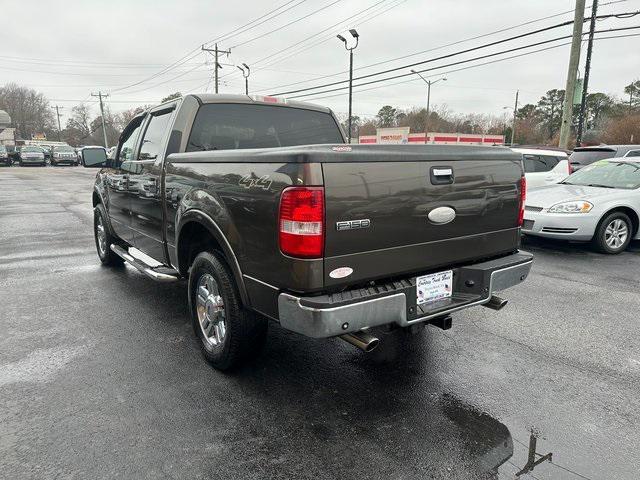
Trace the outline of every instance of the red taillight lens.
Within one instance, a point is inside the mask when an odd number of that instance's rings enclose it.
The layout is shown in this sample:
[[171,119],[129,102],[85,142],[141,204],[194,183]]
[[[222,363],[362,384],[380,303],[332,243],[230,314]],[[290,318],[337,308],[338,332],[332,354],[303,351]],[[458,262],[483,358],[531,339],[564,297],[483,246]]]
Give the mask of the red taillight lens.
[[291,256],[301,258],[317,258],[323,256],[324,244],[324,187],[290,187],[282,191],[279,213],[279,240],[281,252]]
[[525,205],[526,197],[526,179],[522,175],[520,183],[520,205],[518,221],[518,227],[522,227],[524,220]]

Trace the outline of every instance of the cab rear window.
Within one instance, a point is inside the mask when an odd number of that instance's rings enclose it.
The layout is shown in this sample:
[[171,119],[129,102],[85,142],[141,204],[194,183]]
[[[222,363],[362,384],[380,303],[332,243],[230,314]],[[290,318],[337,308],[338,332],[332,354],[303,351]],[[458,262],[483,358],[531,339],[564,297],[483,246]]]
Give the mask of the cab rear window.
[[238,104],[214,104],[204,104],[197,113],[188,143],[186,151],[198,151],[265,148],[313,144],[344,143],[342,135],[333,117],[328,113],[291,107],[262,105]]

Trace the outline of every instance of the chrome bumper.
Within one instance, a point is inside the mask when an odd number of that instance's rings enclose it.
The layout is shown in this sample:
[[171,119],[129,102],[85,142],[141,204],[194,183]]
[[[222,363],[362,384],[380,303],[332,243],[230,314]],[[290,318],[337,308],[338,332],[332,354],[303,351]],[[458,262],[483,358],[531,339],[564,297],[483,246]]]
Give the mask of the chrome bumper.
[[[434,308],[434,312],[414,318],[408,316],[407,290],[367,300],[359,300],[349,304],[326,308],[320,308],[304,305],[305,297],[299,297],[286,293],[281,293],[278,298],[279,318],[281,324],[284,328],[310,337],[319,338],[332,337],[361,330],[365,328],[389,324],[395,324],[403,328],[416,323],[427,322],[432,319],[445,316],[459,310],[488,303],[494,293],[516,285],[524,281],[529,274],[532,264],[532,255],[521,253],[505,258],[501,267],[500,259],[459,269],[486,272],[487,280],[481,294],[474,297],[461,295],[459,297],[469,299],[439,308]],[[515,264],[513,259],[516,255],[520,258]],[[413,287],[413,297],[415,300],[415,287]],[[507,261],[511,257],[511,262]]]

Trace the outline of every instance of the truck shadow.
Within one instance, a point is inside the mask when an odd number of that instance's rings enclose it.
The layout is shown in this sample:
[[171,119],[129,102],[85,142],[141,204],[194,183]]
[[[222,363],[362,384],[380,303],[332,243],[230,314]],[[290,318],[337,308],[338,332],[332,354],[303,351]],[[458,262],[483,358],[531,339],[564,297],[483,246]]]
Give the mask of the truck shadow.
[[[126,297],[145,298],[144,309],[138,320],[142,329],[153,328],[159,332],[181,331],[185,338],[180,345],[158,345],[155,350],[166,359],[165,374],[148,371],[149,378],[158,375],[161,382],[170,382],[171,388],[198,407],[198,426],[204,431],[210,430],[224,452],[203,458],[199,470],[238,475],[238,461],[250,463],[242,468],[259,469],[262,478],[497,478],[498,467],[513,456],[513,442],[508,428],[498,420],[449,393],[441,374],[446,368],[447,347],[441,346],[445,335],[431,327],[413,336],[399,330],[380,335],[381,344],[373,353],[365,354],[338,339],[321,340],[302,337],[271,323],[266,345],[256,358],[229,374],[220,373],[209,367],[201,357],[192,334],[186,304],[186,284],[161,285],[148,280],[128,268],[114,272],[119,278],[118,285]],[[229,425],[221,431],[220,424]]]

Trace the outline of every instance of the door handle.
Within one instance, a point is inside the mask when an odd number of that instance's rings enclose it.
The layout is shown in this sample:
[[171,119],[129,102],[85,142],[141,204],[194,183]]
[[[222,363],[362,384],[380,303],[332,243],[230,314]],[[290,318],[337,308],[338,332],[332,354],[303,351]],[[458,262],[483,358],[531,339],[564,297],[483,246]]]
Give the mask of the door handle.
[[430,180],[433,185],[437,185],[452,184],[454,180],[454,176],[453,169],[447,166],[433,166],[430,170]]

